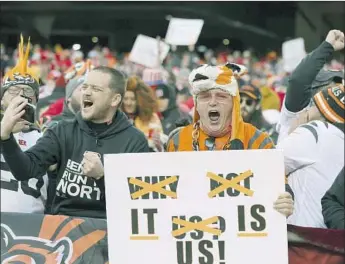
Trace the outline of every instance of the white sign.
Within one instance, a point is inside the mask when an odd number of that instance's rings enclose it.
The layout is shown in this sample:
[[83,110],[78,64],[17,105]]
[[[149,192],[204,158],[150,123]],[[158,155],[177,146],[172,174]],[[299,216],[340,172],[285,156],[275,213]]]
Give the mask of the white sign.
[[180,46],[184,46],[193,45],[197,42],[203,26],[205,20],[199,19],[187,19],[175,18],[171,18],[168,29],[166,35],[165,40],[168,44]]
[[133,46],[129,56],[129,60],[136,63],[143,65],[149,68],[156,68],[160,66],[160,65],[166,57],[170,49],[169,45],[162,41],[159,41],[159,49],[158,46],[158,40],[144,35],[138,35]]
[[305,47],[303,38],[298,38],[291,40],[287,41],[282,44],[282,51],[284,70],[287,72],[291,73],[297,66],[306,55]]
[[282,151],[277,150],[252,150],[248,151],[184,152],[162,153],[120,154],[105,155],[105,178],[107,209],[108,239],[110,263],[190,264],[195,263],[222,264],[226,263],[245,264],[267,264],[267,259],[271,263],[288,264],[288,251],[286,218],[273,209],[273,203],[284,190],[284,167]]

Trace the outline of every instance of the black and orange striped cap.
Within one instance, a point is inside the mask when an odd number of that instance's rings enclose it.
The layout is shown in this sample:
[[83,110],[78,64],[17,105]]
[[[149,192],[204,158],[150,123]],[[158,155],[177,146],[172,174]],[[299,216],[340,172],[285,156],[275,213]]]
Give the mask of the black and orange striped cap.
[[314,95],[313,100],[318,109],[325,119],[331,123],[344,123],[344,119],[345,107],[344,108],[345,96],[344,85],[338,85],[326,88],[325,88],[320,91]]
[[239,81],[238,79],[239,87],[239,92],[241,94],[239,95],[244,94],[257,101],[260,101],[262,96],[261,93],[260,89],[256,86],[251,83],[252,82],[247,82],[240,79]]

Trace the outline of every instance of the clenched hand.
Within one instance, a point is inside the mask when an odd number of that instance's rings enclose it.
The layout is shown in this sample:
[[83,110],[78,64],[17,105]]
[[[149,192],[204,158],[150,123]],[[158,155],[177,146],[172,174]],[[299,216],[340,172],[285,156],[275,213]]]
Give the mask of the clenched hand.
[[330,30],[326,38],[326,42],[330,43],[333,47],[335,51],[338,51],[344,49],[344,34],[342,31],[338,30]]
[[100,155],[98,153],[92,152],[85,152],[84,155],[84,157],[82,161],[83,170],[83,174],[86,176],[93,178],[97,180],[104,176],[104,170]]

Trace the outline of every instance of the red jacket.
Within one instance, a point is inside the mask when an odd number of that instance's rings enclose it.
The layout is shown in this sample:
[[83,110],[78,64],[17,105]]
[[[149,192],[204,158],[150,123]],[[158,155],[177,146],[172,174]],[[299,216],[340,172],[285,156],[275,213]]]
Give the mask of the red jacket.
[[54,116],[59,115],[61,114],[63,110],[64,102],[65,98],[61,98],[49,106],[48,110],[47,110],[40,116],[43,117]]

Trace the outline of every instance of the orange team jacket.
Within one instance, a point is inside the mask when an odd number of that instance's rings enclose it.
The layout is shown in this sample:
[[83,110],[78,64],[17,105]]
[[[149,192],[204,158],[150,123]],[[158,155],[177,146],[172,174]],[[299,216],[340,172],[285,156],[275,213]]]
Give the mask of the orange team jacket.
[[[230,150],[260,149],[271,149],[275,148],[274,144],[268,134],[259,130],[252,125],[248,123],[243,123],[243,132],[240,138],[235,138],[230,141]],[[167,152],[184,151],[193,151],[192,140],[193,124],[183,127],[172,134],[167,144]],[[215,145],[216,143],[216,150],[222,150],[224,146],[229,140],[229,135],[224,135],[226,136],[220,138],[216,138]],[[206,135],[200,128],[199,147],[201,151],[207,150],[205,144],[205,140],[210,136]]]

